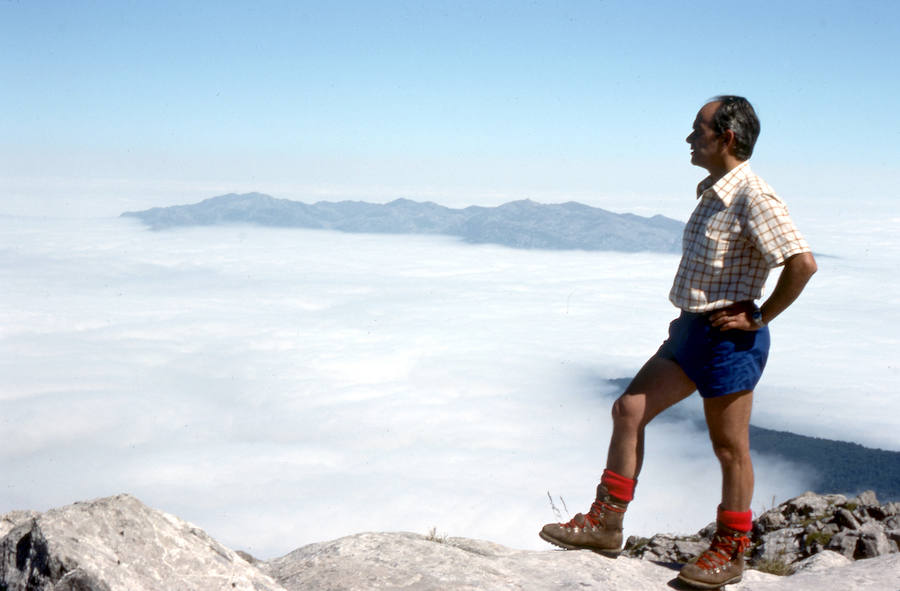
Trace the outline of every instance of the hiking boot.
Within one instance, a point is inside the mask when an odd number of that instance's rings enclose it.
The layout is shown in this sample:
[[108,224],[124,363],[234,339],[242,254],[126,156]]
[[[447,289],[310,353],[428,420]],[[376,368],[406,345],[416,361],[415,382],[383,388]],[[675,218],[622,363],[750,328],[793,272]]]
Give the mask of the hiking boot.
[[678,579],[691,586],[703,589],[717,589],[723,585],[736,583],[741,580],[744,567],[744,553],[750,545],[750,540],[746,533],[731,529],[719,524],[710,546],[693,561],[683,567],[678,575]]
[[602,484],[597,486],[597,497],[587,514],[578,513],[567,523],[546,524],[539,534],[541,538],[550,543],[565,549],[587,549],[611,556],[616,556],[621,552],[623,539],[622,524],[625,511],[628,503],[616,499],[609,494]]

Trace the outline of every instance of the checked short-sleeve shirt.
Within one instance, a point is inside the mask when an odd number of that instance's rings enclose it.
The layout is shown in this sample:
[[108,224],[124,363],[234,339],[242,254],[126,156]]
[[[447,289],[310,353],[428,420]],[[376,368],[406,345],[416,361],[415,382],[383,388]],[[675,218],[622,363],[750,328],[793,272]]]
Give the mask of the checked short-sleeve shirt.
[[708,177],[697,188],[699,202],[685,228],[683,236],[683,255],[669,297],[675,306],[689,312],[703,313],[722,308],[736,302],[760,299],[770,268],[780,266],[793,255],[810,251],[809,245],[796,228],[788,213],[786,206],[767,183],[751,171],[746,160],[713,184]]

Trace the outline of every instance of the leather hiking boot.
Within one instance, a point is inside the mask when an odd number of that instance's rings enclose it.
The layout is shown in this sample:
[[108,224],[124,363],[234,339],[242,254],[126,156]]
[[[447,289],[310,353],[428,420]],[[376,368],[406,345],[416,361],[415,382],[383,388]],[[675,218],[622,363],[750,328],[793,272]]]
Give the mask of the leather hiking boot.
[[623,540],[622,526],[624,514],[628,503],[613,498],[602,484],[597,486],[597,497],[587,514],[578,513],[567,523],[546,524],[539,534],[541,538],[550,543],[565,549],[587,549],[611,556],[616,556],[621,552]]
[[703,589],[717,589],[723,585],[736,583],[741,580],[744,567],[744,553],[750,545],[750,540],[746,533],[731,529],[719,524],[717,532],[714,536],[709,548],[702,553],[693,561],[683,567],[678,576],[679,580],[691,586]]

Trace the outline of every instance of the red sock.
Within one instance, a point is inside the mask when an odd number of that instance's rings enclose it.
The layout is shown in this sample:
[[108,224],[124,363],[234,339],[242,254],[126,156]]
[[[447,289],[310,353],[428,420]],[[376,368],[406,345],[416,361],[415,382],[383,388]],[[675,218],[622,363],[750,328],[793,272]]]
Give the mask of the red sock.
[[624,502],[629,502],[633,500],[636,484],[636,479],[627,478],[605,468],[601,478],[601,482],[612,496]]
[[723,510],[720,505],[718,509],[717,520],[723,525],[731,529],[741,532],[749,532],[752,528],[752,511],[739,512]]

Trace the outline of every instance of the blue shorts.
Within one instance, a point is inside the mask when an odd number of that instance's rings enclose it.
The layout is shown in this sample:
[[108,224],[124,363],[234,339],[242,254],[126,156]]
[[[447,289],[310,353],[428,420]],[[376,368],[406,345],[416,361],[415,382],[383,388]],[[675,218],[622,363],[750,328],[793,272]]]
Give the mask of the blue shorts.
[[706,399],[754,389],[761,376],[767,360],[770,342],[768,327],[754,331],[732,330],[722,331],[711,325],[707,314],[688,313],[683,311],[679,317],[669,324],[669,337],[657,352],[657,356],[675,361],[695,384],[700,395]]

